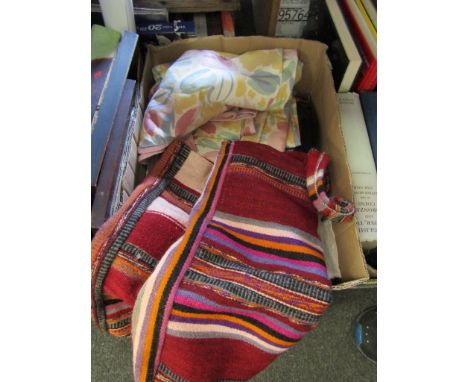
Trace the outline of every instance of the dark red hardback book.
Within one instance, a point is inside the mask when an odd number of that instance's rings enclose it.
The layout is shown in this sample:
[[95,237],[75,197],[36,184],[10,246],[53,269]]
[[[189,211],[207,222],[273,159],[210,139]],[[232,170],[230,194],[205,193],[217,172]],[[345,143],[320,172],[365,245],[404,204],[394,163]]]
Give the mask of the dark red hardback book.
[[346,1],[340,1],[339,3],[346,21],[360,53],[363,61],[363,63],[360,75],[356,80],[354,87],[356,91],[370,91],[374,90],[377,84],[377,57],[375,57],[359,25]]

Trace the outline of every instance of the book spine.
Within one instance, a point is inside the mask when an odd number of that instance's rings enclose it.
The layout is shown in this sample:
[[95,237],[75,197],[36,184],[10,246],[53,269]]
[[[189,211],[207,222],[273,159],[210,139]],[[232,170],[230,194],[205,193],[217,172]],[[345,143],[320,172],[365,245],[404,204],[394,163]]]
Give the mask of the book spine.
[[350,21],[353,26],[353,30],[355,31],[355,37],[358,39],[364,50],[366,55],[370,58],[370,62],[376,59],[372,51],[372,49],[365,35],[358,22],[348,1],[344,0],[342,3],[343,5],[343,9],[345,9],[348,16],[348,20]]
[[357,77],[354,84],[354,87],[356,91],[372,90],[376,87],[377,76],[376,65],[377,67],[376,59],[373,54],[370,47],[367,43],[366,39],[359,26],[356,19],[354,17],[351,9],[346,1],[340,2],[342,11],[352,34],[363,61],[361,72]]
[[112,193],[116,186],[116,181],[118,174],[118,170],[123,156],[125,140],[129,126],[129,119],[137,82],[133,80],[126,80],[121,98],[120,99],[116,117],[113,124],[111,131],[108,148],[103,159],[102,171],[92,205],[91,220],[92,229],[97,230],[107,219],[110,215],[110,211],[112,199]]
[[193,15],[193,19],[195,26],[195,32],[197,36],[202,37],[208,36],[208,32],[206,16],[205,13],[196,13]]
[[362,0],[362,2],[366,11],[366,12],[371,20],[376,30],[377,30],[377,12],[375,7],[371,0]]
[[219,35],[223,34],[223,30],[222,29],[220,12],[210,12],[206,14],[207,27],[208,35]]
[[363,36],[363,40],[367,45],[373,57],[376,57],[377,51],[376,38],[372,34],[359,8],[354,0],[344,0],[344,2],[349,8],[353,18],[357,25],[359,32]]
[[356,86],[356,90],[359,91],[370,91],[374,90],[376,86],[377,76],[377,64],[375,60],[368,68],[367,71],[360,81],[357,82]]
[[235,29],[233,17],[232,13],[228,11],[222,11],[221,14],[221,22],[224,36],[229,37],[234,37],[235,35]]
[[[360,72],[362,63],[362,59],[355,42],[352,37],[343,15],[342,11],[339,6],[337,0],[326,0],[326,6],[324,10],[325,25],[330,25],[322,28],[324,33],[320,40],[324,42],[329,46],[328,54],[332,62],[334,79],[338,79],[335,83],[339,92],[349,92],[351,88]],[[336,73],[337,69],[334,62],[339,58],[346,56],[346,69]],[[336,40],[330,38],[334,36]],[[343,53],[339,54],[341,50]]]
[[112,29],[123,33],[126,31],[135,32],[136,30],[134,14],[133,7],[133,2],[129,0],[99,0],[100,5],[104,21],[106,26]]
[[356,209],[356,218],[360,238],[363,248],[368,249],[376,247],[377,237],[377,174],[361,105],[358,94],[354,93],[338,93],[337,96],[341,118],[341,128],[344,138],[348,162],[351,171],[353,187],[354,202]]
[[372,35],[376,40],[377,38],[377,32],[365,9],[361,0],[355,0],[355,2],[359,9]]
[[98,182],[99,175],[109,139],[112,126],[118,107],[118,103],[124,87],[136,49],[138,39],[138,35],[132,32],[125,32],[117,49],[116,55],[111,68],[108,79],[108,84],[105,88],[102,102],[99,111],[95,113],[92,125],[91,140],[91,187],[94,191]]

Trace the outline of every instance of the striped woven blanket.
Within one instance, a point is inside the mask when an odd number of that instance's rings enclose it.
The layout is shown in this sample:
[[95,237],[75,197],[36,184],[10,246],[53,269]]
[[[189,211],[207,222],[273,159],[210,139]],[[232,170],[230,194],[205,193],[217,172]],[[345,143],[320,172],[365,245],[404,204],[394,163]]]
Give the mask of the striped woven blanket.
[[279,355],[295,344],[309,331],[315,328],[331,300],[331,288],[317,231],[319,212],[337,221],[349,219],[353,211],[352,205],[343,201],[327,197],[323,177],[328,156],[313,149],[309,154],[297,152],[279,152],[268,146],[250,142],[224,142],[204,188],[190,214],[186,231],[166,252],[139,292],[132,319],[133,359],[135,382],[162,381],[201,381],[247,380],[263,369]]
[[152,272],[158,262],[172,244],[185,232],[189,215],[205,184],[212,167],[212,163],[191,150],[180,141],[175,141],[165,152],[146,179],[137,187],[123,206],[105,224],[96,234],[92,243],[92,320],[101,328],[116,336],[130,335],[130,319],[136,297],[143,284]]

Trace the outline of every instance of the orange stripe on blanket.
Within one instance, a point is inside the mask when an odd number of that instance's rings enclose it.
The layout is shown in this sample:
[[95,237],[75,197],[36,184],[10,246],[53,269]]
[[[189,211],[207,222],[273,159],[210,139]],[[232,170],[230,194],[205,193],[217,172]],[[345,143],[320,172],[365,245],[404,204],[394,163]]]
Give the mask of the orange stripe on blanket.
[[134,277],[140,279],[147,279],[151,273],[151,271],[146,272],[139,268],[134,263],[127,260],[119,256],[116,256],[113,263],[113,269],[121,272],[130,277]]
[[219,320],[223,320],[238,324],[250,329],[259,335],[267,339],[276,344],[284,346],[292,346],[297,342],[286,341],[279,339],[264,331],[258,327],[248,322],[235,317],[224,314],[212,313],[214,314],[185,312],[173,309],[172,314],[179,317],[194,318],[213,320],[214,321]]
[[[145,382],[148,373],[149,359],[154,336],[154,331],[156,322],[156,318],[158,314],[163,293],[167,288],[169,279],[175,267],[178,263],[193,233],[193,230],[200,217],[205,211],[209,198],[213,191],[221,166],[224,162],[221,160],[217,160],[217,165],[213,170],[213,174],[210,179],[210,183],[206,186],[206,197],[201,201],[201,205],[196,212],[190,217],[191,223],[186,232],[178,248],[174,253],[166,270],[165,271],[152,304],[149,318],[147,331],[148,335],[144,339],[145,343],[143,348],[141,373],[139,377],[139,382]],[[223,142],[222,146],[219,153],[219,158],[226,153],[227,142]]]
[[254,276],[236,271],[224,269],[196,258],[191,265],[191,268],[211,277],[238,284],[243,286],[271,299],[294,309],[298,309],[316,315],[320,314],[329,304],[317,300],[312,297],[292,291],[286,289],[279,286],[260,279]]
[[260,239],[254,238],[249,236],[230,229],[224,226],[219,225],[211,221],[210,226],[217,227],[246,242],[252,244],[260,246],[266,248],[271,248],[290,252],[297,253],[308,254],[323,260],[323,255],[320,251],[314,250],[309,247],[298,245],[277,242],[269,240]]

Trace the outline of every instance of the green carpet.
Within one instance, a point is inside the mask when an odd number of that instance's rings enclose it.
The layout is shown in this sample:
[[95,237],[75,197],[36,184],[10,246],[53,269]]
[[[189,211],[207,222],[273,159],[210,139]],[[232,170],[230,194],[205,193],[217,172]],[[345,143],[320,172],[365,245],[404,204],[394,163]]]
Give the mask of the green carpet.
[[[338,292],[334,292],[334,302],[323,317],[318,329],[310,333],[294,347],[282,355],[267,368],[252,380],[252,382],[277,382],[281,381],[296,382],[349,382],[369,382],[377,380],[377,370],[376,365],[366,359],[356,348],[353,340],[354,322],[359,313],[366,308],[377,304],[377,289],[359,289]],[[92,327],[92,382],[133,382],[131,359],[132,355],[130,338],[114,338]]]

